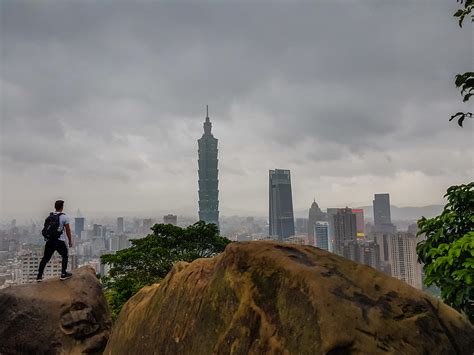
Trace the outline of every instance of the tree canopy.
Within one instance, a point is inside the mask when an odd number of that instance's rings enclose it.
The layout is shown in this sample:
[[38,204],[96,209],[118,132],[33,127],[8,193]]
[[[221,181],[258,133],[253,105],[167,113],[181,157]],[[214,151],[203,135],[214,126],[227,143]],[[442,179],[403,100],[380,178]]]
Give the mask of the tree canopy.
[[226,238],[219,235],[218,227],[214,224],[209,224],[201,221],[184,228],[179,227],[168,224],[155,224],[152,228],[152,233],[141,239],[131,240],[132,247],[119,251],[114,254],[106,254],[101,257],[102,262],[110,266],[108,276],[103,278],[103,283],[106,289],[106,295],[114,318],[118,315],[124,303],[144,286],[160,282],[178,261],[185,261],[190,262],[198,258],[211,257],[223,251],[225,247],[230,241]]
[[448,202],[440,216],[428,219],[423,216],[418,222],[419,230],[418,235],[425,235],[426,239],[418,243],[417,250],[419,260],[424,263],[425,283],[428,287],[433,284],[439,287],[441,291],[441,296],[444,302],[466,315],[474,325],[474,197],[474,181],[466,185],[452,186],[447,190],[446,195]]

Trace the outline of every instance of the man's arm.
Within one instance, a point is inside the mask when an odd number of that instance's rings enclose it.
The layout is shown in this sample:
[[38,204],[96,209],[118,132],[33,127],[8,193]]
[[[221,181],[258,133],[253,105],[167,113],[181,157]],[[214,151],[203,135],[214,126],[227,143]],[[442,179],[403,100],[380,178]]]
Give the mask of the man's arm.
[[69,224],[65,224],[65,228],[66,234],[68,238],[69,242],[69,247],[72,247],[72,237],[71,233],[70,226]]

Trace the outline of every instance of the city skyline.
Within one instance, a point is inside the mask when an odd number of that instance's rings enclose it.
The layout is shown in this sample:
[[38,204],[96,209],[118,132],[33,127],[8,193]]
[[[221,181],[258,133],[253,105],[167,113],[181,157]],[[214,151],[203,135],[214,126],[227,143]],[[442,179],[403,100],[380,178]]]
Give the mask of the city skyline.
[[[474,341],[474,317],[471,269],[474,226],[474,118],[471,108],[474,97],[474,0],[386,1],[362,0],[220,1],[0,0],[0,308],[7,311],[0,351],[131,353],[160,351],[193,355],[216,352],[313,354],[416,352],[466,353]],[[31,336],[21,320],[26,317],[42,337],[42,328],[53,331],[45,343]]]
[[[0,70],[2,115],[0,162],[0,216],[41,215],[57,197],[64,199],[71,210],[120,212],[124,211],[174,213],[196,211],[195,139],[201,127],[201,105],[208,102],[219,119],[215,132],[220,140],[220,213],[267,214],[267,169],[280,165],[292,170],[295,210],[306,209],[315,195],[321,206],[369,206],[373,193],[388,192],[396,206],[421,206],[444,203],[443,196],[449,186],[471,180],[474,173],[473,166],[466,163],[466,152],[471,151],[473,131],[471,121],[461,129],[447,119],[464,106],[453,84],[453,75],[471,68],[472,33],[459,27],[450,15],[456,10],[457,2],[434,1],[428,8],[422,3],[382,3],[376,6],[338,2],[315,4],[221,4],[120,4],[68,3],[62,4],[17,2],[2,2],[2,66]],[[348,18],[334,29],[330,14]]]

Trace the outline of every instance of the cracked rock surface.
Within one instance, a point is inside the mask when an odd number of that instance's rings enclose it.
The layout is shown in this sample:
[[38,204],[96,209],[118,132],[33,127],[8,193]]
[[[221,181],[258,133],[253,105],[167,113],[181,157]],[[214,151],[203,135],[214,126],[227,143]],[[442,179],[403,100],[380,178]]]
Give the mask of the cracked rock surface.
[[125,305],[116,322],[105,352],[107,354],[326,354],[472,354],[474,347],[474,328],[460,313],[423,292],[373,269],[316,248],[270,242],[240,242],[228,245],[224,253],[212,259],[199,259],[191,263],[178,263],[161,283],[144,288]]
[[57,279],[46,280],[42,282],[10,287],[0,291],[0,354],[79,354],[86,353],[99,354],[103,352],[109,336],[111,325],[110,315],[102,289],[93,269],[89,267],[83,267],[73,271],[73,277],[64,281]]

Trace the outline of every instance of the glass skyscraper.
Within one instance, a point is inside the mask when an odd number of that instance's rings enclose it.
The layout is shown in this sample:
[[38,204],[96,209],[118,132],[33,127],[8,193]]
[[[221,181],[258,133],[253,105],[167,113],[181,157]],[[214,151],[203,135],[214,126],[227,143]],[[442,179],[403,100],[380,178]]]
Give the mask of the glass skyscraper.
[[314,225],[315,246],[319,248],[324,250],[329,251],[329,247],[328,228],[328,222],[324,221],[317,221]]
[[395,233],[395,227],[391,222],[390,199],[388,192],[383,194],[375,194],[374,197],[373,204],[374,224],[376,232],[391,233]]
[[85,221],[86,220],[82,217],[76,217],[74,221],[74,232],[76,236],[80,238],[81,236],[82,231],[84,231]]
[[269,171],[269,235],[275,237],[280,241],[281,241],[295,234],[294,218],[292,198],[291,180],[290,171],[288,170],[283,170],[278,169]]
[[210,121],[207,108],[207,113],[204,125],[204,134],[198,141],[198,157],[199,192],[199,220],[219,225],[218,194],[218,140],[211,134],[212,124]]

